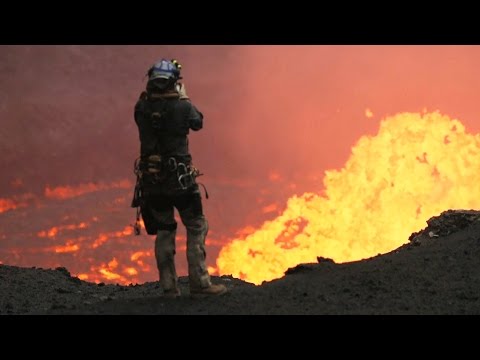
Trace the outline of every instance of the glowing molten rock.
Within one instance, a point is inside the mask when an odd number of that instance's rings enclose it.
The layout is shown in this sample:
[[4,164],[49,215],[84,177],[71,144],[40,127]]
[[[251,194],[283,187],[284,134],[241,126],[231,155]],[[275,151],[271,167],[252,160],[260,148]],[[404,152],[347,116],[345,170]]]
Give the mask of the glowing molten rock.
[[247,236],[233,240],[221,250],[217,263],[219,274],[229,274],[256,284],[281,277],[287,269],[301,263],[316,262],[317,256],[332,258],[338,263],[362,259],[390,251],[407,242],[410,234],[425,226],[425,221],[447,209],[458,208],[480,208],[480,135],[468,134],[460,122],[436,112],[423,114],[415,113],[402,113],[382,120],[377,136],[363,136],[352,149],[352,153],[343,169],[327,171],[324,178],[325,191],[321,193],[307,193],[289,198],[283,213],[274,220],[265,222],[259,229]]

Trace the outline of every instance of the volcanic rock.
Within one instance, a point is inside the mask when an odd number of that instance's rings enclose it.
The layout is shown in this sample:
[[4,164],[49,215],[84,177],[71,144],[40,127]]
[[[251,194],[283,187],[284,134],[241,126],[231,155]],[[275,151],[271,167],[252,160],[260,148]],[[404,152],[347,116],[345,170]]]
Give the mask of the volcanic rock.
[[406,244],[386,254],[352,262],[336,264],[319,256],[315,264],[300,264],[287,270],[285,277],[256,286],[230,276],[212,277],[212,282],[226,285],[229,291],[225,296],[197,299],[190,298],[188,277],[180,277],[179,285],[182,295],[177,299],[165,299],[158,282],[121,286],[108,285],[100,286],[72,277],[66,269],[61,268],[56,271],[34,268],[22,268],[0,264],[0,314],[480,314],[480,212],[471,210],[449,210],[428,220],[426,228],[411,235]]

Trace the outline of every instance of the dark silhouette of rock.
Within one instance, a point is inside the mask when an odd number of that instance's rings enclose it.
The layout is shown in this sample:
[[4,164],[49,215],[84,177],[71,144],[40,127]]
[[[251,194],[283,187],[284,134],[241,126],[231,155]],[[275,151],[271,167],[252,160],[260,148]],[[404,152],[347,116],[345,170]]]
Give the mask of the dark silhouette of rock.
[[317,259],[318,263],[333,263],[333,264],[335,263],[333,259],[329,258],[325,258],[325,257],[318,256]]
[[71,275],[69,271],[64,267],[58,267],[54,270],[58,271],[68,277],[72,276]]
[[307,272],[313,270],[313,266],[308,264],[300,264],[292,268],[287,269],[287,270],[285,273],[285,275],[289,275],[294,274]]
[[480,212],[473,210],[449,210],[444,212],[443,212],[438,216],[433,217],[427,221],[428,227],[418,232],[413,233],[408,239],[414,243],[417,238],[426,237],[430,237],[429,238],[446,236],[457,232],[475,223],[480,223]]

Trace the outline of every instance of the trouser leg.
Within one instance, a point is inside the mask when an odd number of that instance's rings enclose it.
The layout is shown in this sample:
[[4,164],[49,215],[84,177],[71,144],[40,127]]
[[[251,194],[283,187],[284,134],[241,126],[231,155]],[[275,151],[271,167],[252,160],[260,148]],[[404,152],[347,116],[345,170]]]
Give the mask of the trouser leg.
[[152,211],[159,225],[155,242],[155,256],[160,279],[160,283],[164,291],[175,291],[177,288],[178,279],[175,266],[175,241],[177,225],[174,218],[174,211],[173,207],[171,209],[159,211]]
[[208,231],[208,223],[203,213],[201,198],[199,193],[194,193],[188,197],[188,201],[178,208],[182,221],[186,228],[187,232],[187,256],[190,288],[196,289],[207,288],[211,286],[210,278],[206,266],[206,257],[205,242]]

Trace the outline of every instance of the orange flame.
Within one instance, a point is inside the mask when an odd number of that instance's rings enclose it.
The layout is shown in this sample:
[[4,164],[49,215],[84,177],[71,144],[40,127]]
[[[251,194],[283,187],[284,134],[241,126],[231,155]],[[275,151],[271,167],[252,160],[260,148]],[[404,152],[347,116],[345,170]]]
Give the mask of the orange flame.
[[[114,257],[109,261],[105,263],[100,263],[100,265],[92,265],[89,272],[80,273],[76,276],[82,280],[86,280],[97,283],[104,282],[112,282],[122,284],[139,283],[138,275],[141,273],[151,273],[151,267],[142,261],[142,258],[152,256],[152,251],[138,251],[131,254],[129,258],[120,260],[116,257]],[[128,260],[135,264],[127,264]]]
[[272,204],[265,206],[262,208],[262,212],[264,213],[268,213],[276,211],[278,208],[278,204],[276,203],[272,203]]
[[152,257],[153,255],[151,251],[138,251],[134,253],[133,253],[130,258],[131,261],[136,263],[142,270],[142,271],[146,272],[150,271],[150,266],[143,261],[142,258],[145,257]]
[[138,272],[135,268],[131,267],[129,267],[124,269],[124,272],[131,276],[134,276],[138,274]]
[[2,213],[12,209],[14,209],[21,205],[17,203],[10,199],[2,198],[0,198],[0,213]]
[[218,273],[218,269],[217,268],[212,266],[208,266],[207,269],[208,273],[211,275],[216,275]]
[[132,262],[133,261],[137,261],[141,258],[140,257],[147,255],[146,252],[140,251],[136,251],[138,252],[133,253],[130,258]]
[[89,193],[104,190],[116,188],[120,188],[124,189],[131,188],[133,185],[129,180],[125,179],[120,181],[109,183],[100,182],[98,183],[90,183],[82,184],[75,186],[59,186],[54,188],[46,187],[45,192],[45,196],[48,198],[60,200],[72,198],[80,196]]
[[[100,282],[100,279],[110,281],[114,281],[123,284],[127,284],[133,282],[138,282],[137,278],[131,278],[129,279],[121,275],[120,272],[122,272],[127,275],[131,277],[137,276],[139,272],[138,269],[132,266],[128,266],[120,265],[119,261],[114,257],[110,262],[101,264],[99,267],[92,266],[91,268],[92,274],[82,274],[96,282]],[[138,252],[143,254],[141,256],[149,253]],[[147,271],[151,270],[148,266]],[[142,271],[146,271],[143,268]]]
[[76,238],[66,240],[66,241],[65,245],[59,245],[51,247],[47,247],[42,250],[46,252],[65,253],[71,253],[79,251],[81,247],[79,244],[87,239],[87,237],[85,236],[81,236]]
[[119,264],[118,260],[114,257],[113,259],[106,264],[102,264],[99,268],[92,267],[92,269],[90,270],[97,272],[97,271],[101,274],[103,278],[110,281],[114,280],[125,283],[128,281],[122,276],[114,271],[118,268]]
[[92,248],[96,248],[102,245],[110,239],[108,238],[119,238],[133,234],[133,230],[132,226],[128,225],[121,231],[112,232],[108,233],[102,233],[97,237],[92,245]]
[[67,244],[67,245],[55,247],[55,252],[58,253],[64,253],[75,252],[79,250],[80,249],[79,245],[75,244]]
[[317,256],[329,257],[338,262],[353,261],[390,251],[405,243],[411,233],[425,226],[425,221],[444,210],[454,208],[480,208],[480,171],[480,135],[467,134],[463,125],[457,120],[452,120],[447,116],[436,113],[401,113],[383,120],[376,136],[363,136],[352,149],[352,153],[343,169],[327,171],[324,179],[325,193],[308,193],[290,198],[283,213],[272,221],[267,221],[254,233],[234,239],[222,249],[217,260],[217,266],[220,274],[231,274],[256,284],[281,277],[287,269],[300,263],[316,262]]
[[4,198],[0,198],[0,214],[7,211],[11,210],[15,210],[15,209],[28,206],[28,203],[35,198],[34,194],[29,193],[13,197],[12,199]]
[[65,225],[55,226],[47,230],[43,230],[38,232],[37,235],[38,237],[43,238],[45,237],[54,238],[60,231],[65,230],[72,230],[83,229],[88,227],[88,223],[84,222],[82,222],[78,224],[71,224]]
[[110,280],[119,280],[119,279],[123,280],[124,278],[120,275],[112,271],[107,268],[103,268],[101,269],[100,270],[101,275],[102,274],[105,279]]

